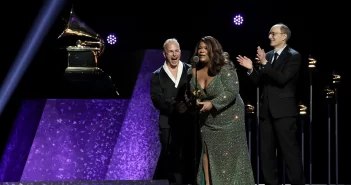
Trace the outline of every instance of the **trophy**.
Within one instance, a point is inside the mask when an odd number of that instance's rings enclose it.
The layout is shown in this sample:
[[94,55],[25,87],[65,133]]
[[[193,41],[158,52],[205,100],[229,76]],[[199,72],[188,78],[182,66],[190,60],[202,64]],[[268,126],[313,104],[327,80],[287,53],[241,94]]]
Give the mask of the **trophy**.
[[254,106],[250,104],[246,104],[245,106],[246,112],[247,115],[251,115],[255,113],[254,110],[255,112],[255,107]]
[[317,62],[314,58],[310,57],[308,58],[309,62],[308,68],[313,69],[311,68],[316,68],[316,64]]
[[[339,106],[339,88],[340,84],[341,76],[334,71],[332,75],[332,81],[334,88],[334,118],[335,132],[334,130],[335,136],[335,181],[338,182],[339,174],[339,130],[339,112],[338,114]],[[328,133],[329,135],[329,145],[327,146],[330,146],[330,128]],[[330,163],[329,165],[329,176],[330,178]],[[330,149],[329,151],[329,161],[330,159]],[[328,112],[329,114],[328,118],[330,118],[330,112]],[[329,123],[330,122],[329,120],[331,119],[328,119]],[[330,123],[328,126],[330,127]],[[329,180],[331,178],[327,179]]]
[[307,106],[306,106],[300,102],[298,106],[299,108],[299,115],[306,115],[307,113]]
[[98,59],[103,53],[105,48],[105,44],[102,38],[98,34],[79,19],[73,11],[73,7],[70,12],[70,16],[68,20],[67,24],[64,30],[60,35],[58,39],[69,36],[76,36],[85,40],[77,40],[75,45],[66,47],[68,54],[68,66],[65,71],[66,73],[83,72],[89,72],[100,73],[104,72],[98,67]]
[[[317,72],[317,66],[316,68],[317,62],[317,60],[310,56],[309,55],[308,62],[309,80],[310,91],[309,94],[310,98],[309,107],[309,159],[310,163],[309,170],[309,181],[311,184],[312,180],[312,151],[313,153],[312,147],[313,144],[312,139],[313,130],[312,132],[313,124],[313,119],[312,121],[313,115],[313,82],[314,76]],[[328,95],[327,96],[328,98]],[[303,114],[303,111],[302,112]]]
[[325,95],[326,99],[332,99],[334,96],[334,90],[330,88],[328,86],[324,89],[326,96]]
[[68,66],[65,70],[62,86],[60,93],[69,96],[70,98],[76,96],[79,98],[85,97],[114,98],[120,96],[111,77],[98,67],[98,59],[103,53],[105,48],[105,44],[102,38],[98,34],[79,19],[73,11],[73,9],[71,9],[69,18],[66,26],[63,32],[59,35],[58,39],[64,38],[68,38],[71,43],[75,42],[75,45],[66,46],[65,50],[67,51],[68,59]]
[[252,121],[254,117],[255,113],[255,107],[249,103],[248,102],[245,106],[246,120],[247,130],[248,136],[247,134],[248,139],[249,155],[251,160],[252,152]]
[[196,100],[196,103],[201,102],[201,97],[200,99],[201,95],[201,90],[197,89],[194,89],[192,92],[192,93]]
[[339,75],[335,72],[333,72],[332,76],[333,74],[332,83],[335,84],[339,84],[340,82],[341,76]]

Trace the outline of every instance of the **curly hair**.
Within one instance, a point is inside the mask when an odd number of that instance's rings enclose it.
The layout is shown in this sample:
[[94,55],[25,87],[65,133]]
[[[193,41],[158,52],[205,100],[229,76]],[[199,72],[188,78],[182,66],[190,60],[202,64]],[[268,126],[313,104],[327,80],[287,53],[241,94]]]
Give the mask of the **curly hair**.
[[[204,37],[197,43],[193,56],[198,56],[198,49],[201,42],[205,43],[207,47],[208,55],[210,60],[207,65],[207,66],[209,69],[209,73],[212,75],[216,75],[226,63],[225,61],[225,57],[223,55],[223,50],[221,45],[218,41],[218,40],[211,36],[208,36]],[[199,62],[196,67],[197,67],[202,64]]]

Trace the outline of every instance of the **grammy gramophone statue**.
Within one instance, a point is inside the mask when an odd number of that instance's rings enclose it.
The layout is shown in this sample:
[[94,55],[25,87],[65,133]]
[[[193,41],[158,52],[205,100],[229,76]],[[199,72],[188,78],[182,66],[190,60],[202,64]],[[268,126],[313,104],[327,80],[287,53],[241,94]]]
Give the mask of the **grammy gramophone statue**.
[[113,82],[111,76],[107,75],[103,70],[98,67],[98,58],[103,54],[105,47],[103,39],[94,31],[79,19],[71,9],[69,18],[66,26],[64,30],[58,38],[59,39],[64,37],[73,42],[75,42],[75,45],[71,45],[66,47],[68,59],[68,64],[65,70],[62,86],[59,92],[65,96],[83,98],[89,97],[102,98],[114,98],[119,96],[119,95]]
[[65,37],[72,36],[76,36],[85,39],[84,41],[80,40],[77,40],[74,46],[70,46],[66,47],[67,52],[68,56],[68,66],[65,72],[68,73],[73,73],[77,72],[82,73],[99,73],[103,71],[98,67],[98,58],[104,53],[105,45],[103,39],[94,31],[90,28],[77,17],[73,11],[73,9],[71,9],[69,18],[66,26],[64,31],[59,35],[58,39]]

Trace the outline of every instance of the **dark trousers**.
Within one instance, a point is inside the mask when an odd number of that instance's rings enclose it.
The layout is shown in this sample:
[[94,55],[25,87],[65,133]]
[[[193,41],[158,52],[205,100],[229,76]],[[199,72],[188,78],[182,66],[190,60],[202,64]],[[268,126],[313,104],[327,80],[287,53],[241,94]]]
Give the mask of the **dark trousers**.
[[170,149],[169,151],[170,145],[170,135],[171,137],[170,129],[168,128],[160,128],[159,132],[159,136],[161,145],[161,152],[159,157],[158,162],[154,176],[154,179],[169,179],[170,172],[169,168],[170,158]]
[[278,146],[280,149],[286,164],[286,171],[289,179],[292,185],[305,185],[305,181],[302,162],[302,157],[296,134],[298,129],[297,128],[297,117],[274,118],[269,114],[261,119],[260,125],[261,165],[266,185],[278,185],[278,164],[276,152]]
[[179,121],[177,125],[172,125],[171,128],[161,128],[159,133],[161,145],[162,147],[155,174],[153,179],[168,179],[171,183],[182,184],[190,184],[193,177],[191,171],[192,166],[191,161],[192,154],[191,147],[192,142],[189,138],[189,131],[191,126],[187,125],[188,128],[181,126],[185,124]]

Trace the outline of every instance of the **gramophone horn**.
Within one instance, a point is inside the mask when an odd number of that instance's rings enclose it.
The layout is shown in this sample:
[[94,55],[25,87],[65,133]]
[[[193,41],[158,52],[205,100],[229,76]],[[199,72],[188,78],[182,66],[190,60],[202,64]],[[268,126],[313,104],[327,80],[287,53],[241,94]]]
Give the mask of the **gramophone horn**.
[[74,12],[72,7],[70,12],[70,16],[68,20],[67,24],[64,30],[60,35],[58,38],[59,39],[63,37],[70,36],[76,36],[85,37],[95,40],[93,41],[84,41],[80,42],[80,46],[88,46],[99,45],[99,48],[91,48],[94,50],[99,50],[97,55],[101,55],[103,53],[105,46],[103,39],[94,30],[89,27],[83,22],[82,22]]

